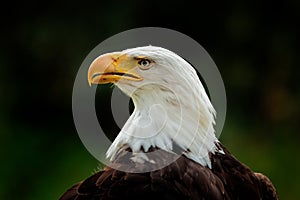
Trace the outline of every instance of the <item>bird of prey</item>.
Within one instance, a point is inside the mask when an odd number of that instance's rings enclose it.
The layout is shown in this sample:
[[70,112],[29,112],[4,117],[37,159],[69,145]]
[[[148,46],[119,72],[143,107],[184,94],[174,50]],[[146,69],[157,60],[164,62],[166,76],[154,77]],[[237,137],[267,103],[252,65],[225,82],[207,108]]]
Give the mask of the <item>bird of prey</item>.
[[90,65],[87,76],[89,84],[101,84],[112,83],[131,98],[135,107],[133,112],[106,153],[112,164],[69,189],[61,196],[59,200],[106,200],[129,199],[159,199],[174,200],[179,199],[204,200],[221,200],[225,199],[256,200],[260,199],[267,200],[278,199],[276,191],[270,180],[263,174],[254,172],[248,167],[236,159],[219,141],[215,135],[214,125],[216,113],[195,69],[184,59],[175,53],[164,48],[153,46],[145,46],[123,50],[119,52],[107,53],[96,58]]

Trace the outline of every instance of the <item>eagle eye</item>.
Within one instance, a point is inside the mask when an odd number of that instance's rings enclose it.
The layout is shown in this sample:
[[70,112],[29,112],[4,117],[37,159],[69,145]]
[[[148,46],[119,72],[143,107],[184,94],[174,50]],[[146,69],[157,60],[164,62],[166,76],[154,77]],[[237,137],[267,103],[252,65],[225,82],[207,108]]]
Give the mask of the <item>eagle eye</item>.
[[143,69],[149,69],[151,64],[151,61],[148,59],[140,59],[138,62],[139,67]]

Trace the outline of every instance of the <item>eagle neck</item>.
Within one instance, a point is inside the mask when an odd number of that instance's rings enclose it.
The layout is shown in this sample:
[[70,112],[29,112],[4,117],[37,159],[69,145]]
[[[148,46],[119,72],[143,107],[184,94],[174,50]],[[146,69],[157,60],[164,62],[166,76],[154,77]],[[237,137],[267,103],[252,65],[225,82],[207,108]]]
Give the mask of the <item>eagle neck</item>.
[[199,94],[177,95],[173,92],[169,91],[164,88],[160,90],[154,90],[150,88],[148,91],[142,91],[135,93],[132,97],[135,107],[134,111],[107,152],[107,156],[113,160],[117,153],[129,147],[134,152],[140,152],[147,151],[152,147],[162,149],[169,152],[173,152],[174,148],[174,143],[182,149],[181,153],[198,163],[204,166],[211,167],[209,154],[216,151],[216,144],[218,141],[214,133],[214,115],[213,110],[209,110],[205,102],[198,98],[193,98]]

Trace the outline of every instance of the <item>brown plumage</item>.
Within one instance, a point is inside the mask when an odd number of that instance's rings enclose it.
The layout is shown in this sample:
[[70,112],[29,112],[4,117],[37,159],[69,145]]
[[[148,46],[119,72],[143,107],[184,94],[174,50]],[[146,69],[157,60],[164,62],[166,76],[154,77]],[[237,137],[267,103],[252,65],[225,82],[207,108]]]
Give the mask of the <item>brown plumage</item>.
[[[197,200],[203,199],[214,200],[229,199],[254,200],[258,199],[269,200],[277,199],[277,195],[274,187],[267,177],[259,173],[254,173],[245,165],[240,162],[235,158],[222,146],[225,154],[218,153],[210,155],[212,163],[212,169],[202,166],[184,156],[179,157],[176,161],[165,167],[159,170],[143,173],[128,173],[120,171],[107,167],[81,182],[72,187],[64,193],[60,200],[96,200],[137,199],[167,199],[165,200],[188,199]],[[113,164],[118,165],[126,165],[127,170],[139,168],[144,171],[148,165],[137,164],[133,162],[127,164],[126,159],[127,152],[122,152]],[[153,157],[156,163],[165,161],[163,160],[175,155],[164,151],[160,151],[159,156],[155,155]]]

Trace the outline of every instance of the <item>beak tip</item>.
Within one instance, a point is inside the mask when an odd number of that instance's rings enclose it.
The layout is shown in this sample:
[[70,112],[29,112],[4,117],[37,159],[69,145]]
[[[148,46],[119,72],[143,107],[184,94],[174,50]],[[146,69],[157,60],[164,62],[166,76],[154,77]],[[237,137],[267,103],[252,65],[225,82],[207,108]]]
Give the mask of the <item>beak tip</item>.
[[92,81],[89,77],[88,80],[88,84],[90,88],[92,84]]

